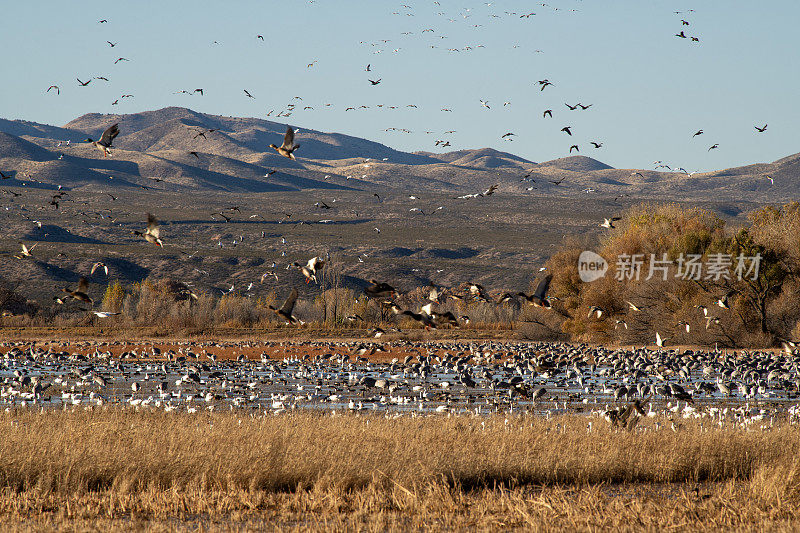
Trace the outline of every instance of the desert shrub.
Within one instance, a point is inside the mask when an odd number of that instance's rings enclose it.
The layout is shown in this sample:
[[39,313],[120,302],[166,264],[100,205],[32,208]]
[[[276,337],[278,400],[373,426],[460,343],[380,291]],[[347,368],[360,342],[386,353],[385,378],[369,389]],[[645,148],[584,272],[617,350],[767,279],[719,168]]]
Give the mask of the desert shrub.
[[[587,248],[568,242],[550,258],[547,265],[554,275],[550,294],[556,297],[555,314],[562,317],[561,329],[574,340],[600,342],[653,343],[656,331],[673,343],[720,344],[727,346],[760,346],[774,344],[779,338],[792,338],[800,316],[800,306],[795,297],[799,282],[796,272],[800,272],[800,204],[792,203],[781,208],[767,207],[752,213],[749,227],[728,229],[720,218],[706,210],[698,208],[685,209],[673,204],[645,204],[631,208],[617,225],[603,237],[595,251],[609,263],[606,276],[591,282],[581,281],[577,267],[578,255]],[[760,257],[758,273],[748,271],[749,259],[739,265],[740,258]],[[730,261],[718,276],[708,268],[716,260]],[[688,262],[693,254],[700,265],[700,276],[693,275]],[[664,261],[665,271],[650,268],[654,260]],[[629,267],[636,254],[641,262],[637,270]],[[598,307],[604,310],[600,317],[589,311]],[[727,300],[728,310],[716,303]],[[741,265],[742,278],[736,273]]]
[[214,315],[214,324],[226,327],[250,327],[259,321],[260,314],[255,302],[251,299],[234,294],[227,294],[218,299]]
[[112,283],[109,283],[104,294],[102,301],[102,309],[113,312],[120,312],[124,303],[125,291],[123,287],[117,280]]

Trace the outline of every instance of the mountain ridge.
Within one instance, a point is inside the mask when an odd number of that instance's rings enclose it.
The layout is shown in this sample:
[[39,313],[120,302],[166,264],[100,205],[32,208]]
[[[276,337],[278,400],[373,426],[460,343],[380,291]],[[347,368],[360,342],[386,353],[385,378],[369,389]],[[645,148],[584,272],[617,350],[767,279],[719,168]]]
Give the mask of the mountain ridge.
[[[769,163],[758,163],[691,175],[683,172],[614,168],[593,157],[577,155],[537,162],[491,148],[462,149],[439,153],[427,151],[404,152],[364,138],[300,127],[296,134],[297,162],[280,156],[268,147],[271,142],[279,145],[288,124],[260,118],[216,116],[181,107],[166,108],[129,114],[86,113],[60,127],[21,120],[0,119],[0,171],[17,173],[44,186],[105,187],[152,185],[152,180],[163,180],[162,186],[175,189],[241,192],[296,191],[314,189],[399,189],[412,191],[477,192],[496,182],[499,194],[568,195],[586,193],[648,197],[673,197],[706,199],[737,198],[746,193],[759,201],[789,199],[800,192],[800,154],[793,154]],[[85,141],[86,137],[99,138],[104,128],[119,122],[121,133],[114,142],[113,156],[108,158]]]

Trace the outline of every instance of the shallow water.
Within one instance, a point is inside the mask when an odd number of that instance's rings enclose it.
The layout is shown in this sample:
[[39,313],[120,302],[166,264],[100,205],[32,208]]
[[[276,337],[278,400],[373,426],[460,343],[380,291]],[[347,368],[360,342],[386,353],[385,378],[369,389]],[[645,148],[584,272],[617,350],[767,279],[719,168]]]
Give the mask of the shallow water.
[[[507,365],[508,357],[523,352],[528,356],[547,352],[547,345],[504,344],[492,343],[490,349],[505,356],[504,360],[484,358],[488,348],[460,366],[461,375],[468,371],[476,386],[464,386],[451,361],[444,364],[434,355],[424,367],[369,361],[363,359],[344,361],[351,347],[334,342],[327,348],[330,358],[301,360],[285,351],[262,361],[198,361],[175,362],[164,360],[110,358],[98,350],[83,350],[83,357],[67,349],[58,354],[39,352],[33,360],[29,345],[6,353],[0,366],[0,407],[33,406],[47,408],[82,405],[119,404],[155,407],[168,410],[239,409],[278,413],[293,409],[373,411],[387,413],[427,413],[476,414],[530,412],[545,416],[567,413],[588,413],[626,404],[642,394],[631,394],[615,400],[614,391],[621,385],[676,382],[693,394],[693,407],[682,406],[680,413],[711,408],[734,408],[767,417],[787,413],[795,403],[796,387],[796,367],[786,363],[780,384],[773,380],[752,396],[735,392],[733,396],[723,396],[719,391],[701,393],[695,389],[700,382],[716,386],[716,375],[697,366],[686,376],[622,372],[609,364],[564,366],[540,372],[522,364]],[[674,408],[679,404],[674,398],[646,394],[652,409]],[[404,343],[411,354],[436,354],[429,343]],[[383,387],[365,386],[363,378],[385,379]],[[532,393],[543,386],[548,392],[536,402],[531,399]],[[445,342],[437,348],[444,355],[453,351]],[[107,382],[104,387],[92,380],[98,374]],[[509,387],[511,378],[519,381],[516,391]],[[554,345],[553,351],[564,350],[563,345]],[[37,380],[42,391],[32,389]]]

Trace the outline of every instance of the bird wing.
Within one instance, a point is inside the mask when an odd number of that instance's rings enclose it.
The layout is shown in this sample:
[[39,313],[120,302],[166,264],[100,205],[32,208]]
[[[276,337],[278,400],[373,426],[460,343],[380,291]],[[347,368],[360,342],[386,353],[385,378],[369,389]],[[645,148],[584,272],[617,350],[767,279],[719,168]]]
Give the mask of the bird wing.
[[290,294],[285,301],[282,306],[280,310],[282,312],[291,315],[296,301],[298,297],[298,292],[296,288],[293,288]]
[[535,290],[534,296],[542,300],[544,300],[546,293],[548,289],[553,276],[550,274],[543,279],[539,282]]
[[118,123],[115,123],[104,131],[101,137],[100,142],[104,144],[111,145],[113,139],[117,136],[119,132]]
[[147,213],[147,233],[148,233],[157,238],[161,237],[160,236],[159,222],[153,214]]
[[291,126],[287,126],[287,128],[282,146],[282,148],[291,149],[294,144],[294,131]]
[[88,281],[85,277],[81,277],[78,283],[77,290],[78,292],[82,292],[86,293],[88,290]]
[[315,256],[307,262],[307,267],[314,272],[323,268],[326,262],[319,257]]

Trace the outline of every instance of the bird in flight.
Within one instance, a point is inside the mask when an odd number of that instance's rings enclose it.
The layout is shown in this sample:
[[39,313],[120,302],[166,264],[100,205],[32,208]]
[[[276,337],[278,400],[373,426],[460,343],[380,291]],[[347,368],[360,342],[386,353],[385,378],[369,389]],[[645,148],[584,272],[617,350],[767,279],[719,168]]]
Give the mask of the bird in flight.
[[104,271],[106,276],[108,275],[108,268],[104,263],[100,262],[95,262],[92,267],[90,271],[90,275],[94,274],[96,270],[101,269],[105,270]]
[[160,247],[163,247],[163,243],[160,237],[160,232],[159,223],[155,216],[149,213],[147,215],[147,228],[145,232],[133,231],[133,234],[143,237],[147,241]]
[[598,225],[601,227],[608,229],[614,229],[615,227],[613,223],[614,222],[622,219],[620,218],[622,217],[614,217],[610,218],[604,218],[604,222]]
[[562,131],[566,133],[571,136],[572,135],[570,126],[565,126],[559,131]]
[[595,148],[599,148],[603,146],[603,143],[601,142],[590,141],[590,142]]
[[710,151],[713,149],[717,149],[719,147],[719,143],[715,143],[707,150]]
[[550,109],[548,109],[543,112],[543,118],[549,115],[551,119],[552,117],[552,110]]
[[294,262],[293,265],[299,268],[304,276],[307,284],[312,281],[317,283],[316,274],[324,268],[325,262],[321,257],[315,257],[312,258],[304,265],[298,262]]
[[382,78],[378,78],[380,79],[374,80],[368,79],[368,80],[373,86],[377,85],[381,83]]
[[280,308],[276,308],[270,305],[269,308],[275,312],[279,316],[285,320],[287,324],[292,324],[300,322],[292,313],[298,296],[298,292],[296,288],[293,288],[289,295]]
[[88,295],[88,280],[84,277],[80,277],[78,284],[77,289],[71,290],[68,288],[62,288],[62,292],[64,292],[74,299],[93,305],[93,301]]
[[97,142],[88,137],[85,142],[91,143],[104,153],[104,157],[110,156],[113,141],[119,133],[118,123],[115,123],[104,131],[101,137]]
[[57,92],[57,95],[60,95],[60,88],[56,85],[51,85],[47,90],[46,92],[48,92],[52,89],[55,88]]
[[529,296],[522,292],[520,292],[516,295],[523,297],[531,304],[537,307],[548,308],[552,307],[549,301],[546,297],[546,293],[553,276],[549,274],[539,282],[533,294]]
[[101,318],[108,318],[108,317],[121,314],[121,312],[99,311],[93,310],[92,313],[98,317]]
[[467,199],[481,197],[486,197],[491,195],[495,192],[498,187],[498,184],[493,184],[486,190],[482,192],[464,195],[458,197],[455,199]]
[[278,146],[271,144],[269,146],[278,152],[277,153],[283,156],[294,160],[296,159],[293,153],[300,145],[294,143],[294,130],[288,125],[287,128],[282,145]]
[[704,133],[703,129],[700,129],[691,136],[693,137],[698,136],[703,134]]
[[32,253],[33,249],[37,246],[37,243],[28,248],[24,243],[20,242],[21,248],[19,255],[13,256],[18,259],[22,259],[25,257],[33,257]]
[[766,124],[762,127],[754,126],[756,130],[760,133],[761,133],[765,132],[767,128],[767,124]]
[[129,59],[122,57],[120,57],[114,61],[114,64],[116,64],[120,62],[121,61],[130,61]]
[[579,152],[579,146],[577,145],[571,145],[570,148],[569,152],[570,154],[573,150],[573,149]]
[[245,89],[243,90],[247,97],[255,99],[253,98],[255,97],[250,94],[248,90]]
[[555,85],[548,80],[549,79],[545,79],[543,80],[538,80],[538,84],[540,85],[540,91],[542,91],[548,86],[553,85]]
[[91,83],[92,79],[91,78],[87,81],[86,82],[82,82],[80,79],[76,78],[79,84],[84,87]]

